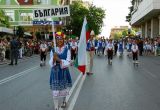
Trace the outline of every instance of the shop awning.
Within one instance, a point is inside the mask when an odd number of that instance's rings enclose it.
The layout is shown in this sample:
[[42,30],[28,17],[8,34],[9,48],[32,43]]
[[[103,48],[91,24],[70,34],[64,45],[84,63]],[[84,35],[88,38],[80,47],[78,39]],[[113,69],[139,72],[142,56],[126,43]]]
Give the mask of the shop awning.
[[11,29],[4,27],[0,27],[0,33],[14,34],[13,33],[13,29]]

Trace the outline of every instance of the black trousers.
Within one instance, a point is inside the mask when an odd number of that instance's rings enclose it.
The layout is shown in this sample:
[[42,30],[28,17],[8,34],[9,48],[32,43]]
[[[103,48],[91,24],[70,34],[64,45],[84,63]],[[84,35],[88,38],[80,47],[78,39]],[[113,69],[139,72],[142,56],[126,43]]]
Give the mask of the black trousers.
[[71,49],[71,60],[75,60],[76,58],[76,50],[75,49]]
[[132,52],[133,56],[133,60],[136,61],[134,60],[138,60],[138,52]]
[[112,61],[113,57],[113,50],[109,50],[107,51],[108,53],[108,59],[111,59]]
[[40,58],[41,56],[41,61],[46,61],[46,52],[41,52]]
[[117,52],[118,47],[115,47],[114,53],[116,56]]
[[18,60],[18,56],[19,52],[18,49],[15,49],[11,50],[11,63],[12,65],[15,59],[15,64],[17,64]]
[[102,52],[104,56],[105,47],[103,47]]

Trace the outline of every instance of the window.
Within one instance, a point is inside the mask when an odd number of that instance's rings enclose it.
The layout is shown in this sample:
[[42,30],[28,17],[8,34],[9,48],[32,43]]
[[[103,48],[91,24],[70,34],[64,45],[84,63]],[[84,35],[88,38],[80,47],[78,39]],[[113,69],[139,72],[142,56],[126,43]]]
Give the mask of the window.
[[13,10],[7,10],[5,11],[7,16],[9,16],[10,19],[8,20],[13,21],[15,21],[14,12]]
[[21,13],[20,16],[20,21],[32,21],[33,15],[32,13]]
[[41,5],[45,5],[50,4],[49,1],[51,0],[38,0],[37,2],[41,4]]
[[10,0],[6,0],[6,5],[10,5],[11,3],[11,1]]

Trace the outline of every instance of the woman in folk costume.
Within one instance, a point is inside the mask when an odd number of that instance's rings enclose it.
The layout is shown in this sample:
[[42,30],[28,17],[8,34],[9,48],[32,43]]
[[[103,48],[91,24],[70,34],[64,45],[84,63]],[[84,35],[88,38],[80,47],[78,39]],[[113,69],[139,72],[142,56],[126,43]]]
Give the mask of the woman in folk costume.
[[76,59],[76,55],[78,47],[77,43],[75,39],[72,39],[71,46],[71,60],[75,60]]
[[[64,41],[63,34],[60,32],[59,31],[56,35],[56,46],[57,44],[56,50],[54,49],[52,49],[50,55],[50,59],[49,63],[51,67],[50,82],[50,87],[52,91],[54,101],[55,109],[56,110],[58,110],[60,106],[64,108],[65,106],[66,108],[66,103],[65,99],[66,97],[69,93],[69,88],[72,87],[72,82],[70,74],[69,69],[71,58],[70,50],[64,45]],[[60,103],[60,100],[64,100],[63,101],[62,105],[58,104]]]

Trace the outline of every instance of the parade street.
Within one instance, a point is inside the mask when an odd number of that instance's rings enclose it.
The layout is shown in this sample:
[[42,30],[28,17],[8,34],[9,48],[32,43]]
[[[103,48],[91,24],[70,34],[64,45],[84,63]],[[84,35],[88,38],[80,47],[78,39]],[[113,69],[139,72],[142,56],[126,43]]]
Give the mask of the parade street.
[[[75,88],[81,90],[77,94],[75,89],[72,94],[74,94],[68,102],[67,110],[160,110],[160,70],[159,65],[160,57],[148,56],[143,56],[139,58],[140,63],[138,67],[133,66],[132,59],[124,55],[121,59],[116,55],[113,59],[113,65],[108,65],[107,59],[103,56],[94,56],[94,65],[93,70],[94,74],[89,76],[85,76],[85,79],[81,78],[80,80],[84,80],[82,85],[78,84]],[[47,64],[46,66],[42,67],[39,66],[39,56],[34,56],[26,60],[21,61],[17,66],[0,65],[0,110],[53,110],[54,105],[53,102],[51,91],[49,87],[49,82],[50,66]],[[77,79],[81,73],[80,73],[72,66],[70,69],[72,78],[74,84],[77,80]],[[83,86],[80,89],[79,86]],[[81,81],[77,82],[80,83]]]

